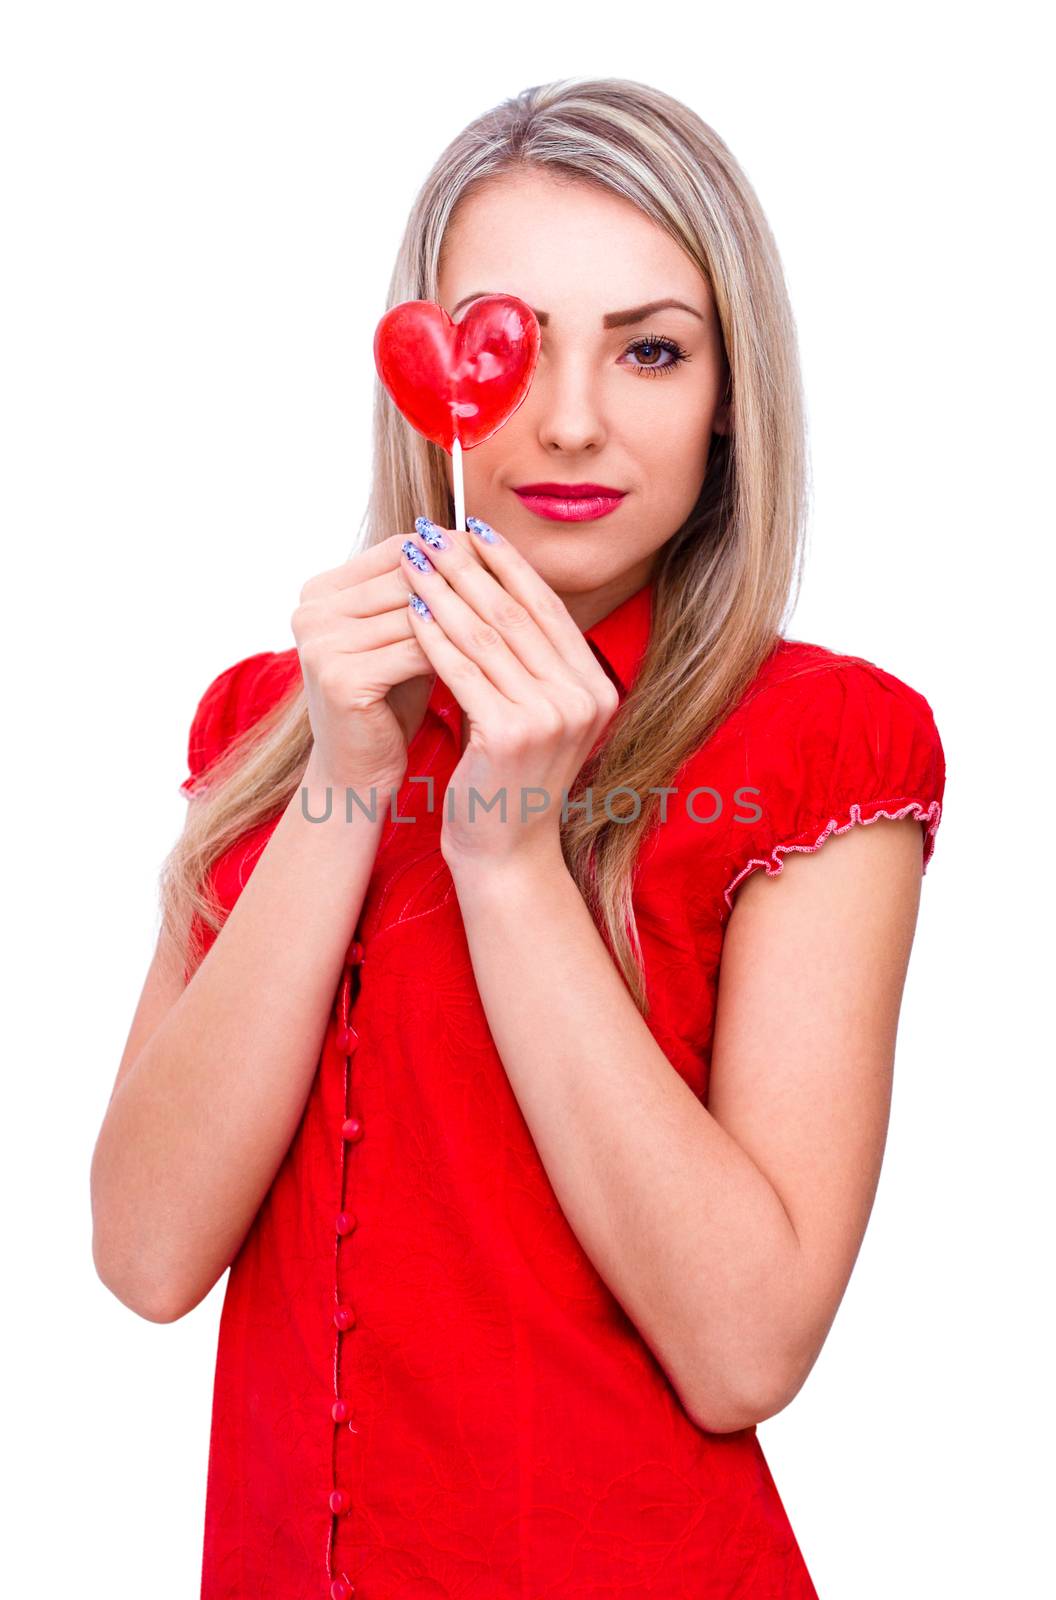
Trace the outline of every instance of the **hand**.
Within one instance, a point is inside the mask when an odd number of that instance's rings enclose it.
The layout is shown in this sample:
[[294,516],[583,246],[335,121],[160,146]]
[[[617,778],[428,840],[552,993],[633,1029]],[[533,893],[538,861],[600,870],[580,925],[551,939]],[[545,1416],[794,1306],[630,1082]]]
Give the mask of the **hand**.
[[619,705],[619,696],[563,602],[511,543],[495,533],[493,543],[473,532],[442,531],[443,549],[418,532],[403,544],[425,555],[433,570],[420,572],[404,552],[399,569],[408,589],[424,600],[433,615],[427,619],[408,606],[413,629],[424,654],[460,703],[468,722],[468,744],[449,782],[454,798],[444,797],[441,853],[453,872],[475,863],[502,864],[515,860],[560,860],[560,822],[565,795]]
[[397,685],[433,670],[417,641],[409,619],[406,586],[401,580],[403,535],[396,535],[362,552],[340,566],[312,578],[305,584],[290,623],[297,643],[314,743],[307,774],[316,782],[356,788],[369,803],[369,789],[376,785],[383,806],[389,788],[399,788],[407,767],[408,729],[386,695]]

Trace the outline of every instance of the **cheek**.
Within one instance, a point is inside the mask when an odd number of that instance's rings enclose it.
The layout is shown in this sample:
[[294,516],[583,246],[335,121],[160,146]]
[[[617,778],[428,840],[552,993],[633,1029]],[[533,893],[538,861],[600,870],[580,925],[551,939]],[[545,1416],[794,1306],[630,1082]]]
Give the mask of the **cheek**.
[[710,421],[716,407],[713,385],[677,369],[669,375],[649,377],[628,377],[620,392],[614,394],[621,426],[629,433],[648,440],[668,443],[683,456],[699,449],[710,434]]
[[516,415],[508,420],[501,429],[489,439],[463,453],[463,471],[467,485],[471,483],[483,485],[491,481],[512,458],[517,439],[518,431],[515,426]]
[[[636,434],[636,448],[647,465],[655,486],[660,490],[666,485],[669,495],[683,498],[686,483],[693,483],[698,488],[705,472],[712,439],[710,426],[703,424],[701,418],[703,407],[671,406],[661,417],[655,407],[647,422],[642,422]],[[663,379],[641,381],[661,383]]]

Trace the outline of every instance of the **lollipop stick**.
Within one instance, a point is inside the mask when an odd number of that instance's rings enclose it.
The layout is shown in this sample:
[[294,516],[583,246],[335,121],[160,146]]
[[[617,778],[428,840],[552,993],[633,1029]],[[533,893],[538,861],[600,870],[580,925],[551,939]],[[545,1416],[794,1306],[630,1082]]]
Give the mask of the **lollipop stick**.
[[462,447],[457,437],[453,441],[452,450],[455,508],[455,530],[461,532],[465,532],[465,502],[462,460]]

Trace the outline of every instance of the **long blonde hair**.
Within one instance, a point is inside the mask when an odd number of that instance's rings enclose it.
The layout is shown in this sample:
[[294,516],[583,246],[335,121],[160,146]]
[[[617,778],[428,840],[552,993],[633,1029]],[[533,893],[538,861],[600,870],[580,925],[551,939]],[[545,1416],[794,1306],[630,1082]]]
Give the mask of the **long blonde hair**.
[[[749,180],[719,136],[689,108],[656,89],[631,80],[572,78],[526,89],[472,121],[441,154],[414,201],[390,282],[387,304],[438,297],[438,270],[446,229],[469,190],[512,169],[534,168],[597,186],[631,201],[681,245],[711,286],[725,343],[732,405],[729,435],[713,436],[706,474],[694,511],[657,554],[650,644],[635,682],[578,779],[575,792],[630,790],[641,810],[634,820],[613,821],[602,806],[592,818],[575,810],[560,827],[565,860],[641,1013],[649,1012],[632,896],[635,859],[657,816],[659,798],[648,791],[664,787],[725,717],[777,642],[801,583],[808,491],[806,428],[795,327],[776,245]],[[237,740],[211,772],[208,792],[193,799],[184,833],[161,869],[162,927],[196,966],[201,944],[189,935],[195,913],[215,932],[223,915],[204,886],[207,870],[235,841],[282,810],[295,792],[313,743],[303,685]],[[422,510],[443,526],[455,525],[443,451],[408,425],[376,379],[372,486],[355,552],[412,525]]]

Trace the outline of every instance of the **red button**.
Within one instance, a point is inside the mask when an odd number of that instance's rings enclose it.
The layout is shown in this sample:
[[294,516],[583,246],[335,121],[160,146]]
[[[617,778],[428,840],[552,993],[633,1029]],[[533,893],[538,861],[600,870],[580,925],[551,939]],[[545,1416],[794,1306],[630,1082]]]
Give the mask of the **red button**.
[[354,1595],[354,1588],[341,1578],[337,1578],[331,1583],[330,1590],[331,1600],[351,1600]]
[[338,1490],[334,1490],[329,1497],[329,1502],[330,1508],[334,1515],[340,1515],[349,1508],[349,1497],[344,1491]]
[[357,1219],[353,1213],[347,1212],[342,1212],[337,1215],[335,1223],[336,1231],[339,1235],[343,1236],[352,1232],[357,1224]]
[[332,1404],[331,1411],[332,1418],[335,1423],[340,1423],[346,1420],[350,1414],[350,1408],[347,1402],[339,1399]]
[[340,1304],[335,1311],[333,1320],[338,1329],[344,1331],[354,1326],[356,1321],[355,1311],[349,1306]]
[[347,1141],[354,1142],[360,1140],[363,1135],[363,1124],[357,1119],[353,1117],[345,1120],[342,1124],[342,1138]]
[[345,1055],[352,1054],[358,1046],[359,1038],[357,1031],[349,1024],[342,1024],[338,1027],[336,1038],[338,1052]]
[[364,949],[363,944],[359,941],[353,940],[348,948],[346,955],[346,963],[351,966],[356,966],[362,964],[364,959]]

